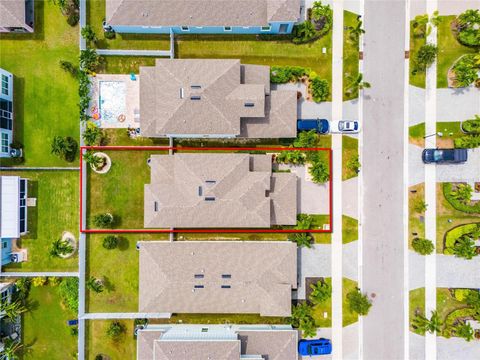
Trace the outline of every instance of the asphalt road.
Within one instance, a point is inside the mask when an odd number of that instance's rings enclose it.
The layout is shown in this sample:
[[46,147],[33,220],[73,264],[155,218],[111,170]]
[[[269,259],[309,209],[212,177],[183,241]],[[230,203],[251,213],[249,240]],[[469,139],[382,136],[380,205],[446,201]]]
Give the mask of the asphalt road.
[[364,193],[363,210],[363,290],[370,294],[374,293],[373,306],[363,321],[363,355],[366,360],[404,359],[404,249],[403,200],[404,182],[404,106],[404,61],[406,8],[405,0],[384,1],[366,0],[364,22],[365,26],[364,45],[364,79],[372,84],[372,88],[366,90],[363,111],[363,161],[362,165]]

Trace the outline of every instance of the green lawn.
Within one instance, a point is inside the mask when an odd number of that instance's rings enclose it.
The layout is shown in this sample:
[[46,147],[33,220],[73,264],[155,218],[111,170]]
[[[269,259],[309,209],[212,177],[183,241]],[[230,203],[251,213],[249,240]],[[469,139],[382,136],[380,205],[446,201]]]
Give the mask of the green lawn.
[[[71,136],[78,140],[79,136],[78,93],[78,85],[71,75],[60,69],[59,60],[66,60],[76,64],[78,60],[78,27],[70,27],[58,8],[52,1],[35,1],[35,34],[8,34],[0,35],[0,67],[14,74],[14,105],[15,119],[14,123],[15,139],[21,142],[24,146],[25,166],[72,166],[50,153],[50,145],[54,135]],[[2,165],[10,165],[9,161],[2,159]]]
[[[332,327],[332,322],[331,318],[332,314],[332,301],[331,296],[328,300],[323,303],[319,304],[313,306],[312,316],[315,320],[316,326],[319,327]],[[325,282],[331,286],[331,278],[325,278]],[[326,312],[326,317],[324,316]]]
[[64,309],[57,288],[49,286],[37,287],[32,286],[28,299],[32,309],[23,315],[22,341],[25,346],[26,353],[23,357],[24,360],[35,360],[40,359],[57,360],[74,359],[77,353],[77,337],[72,335],[67,324],[67,320],[74,319],[78,316],[69,310]]
[[134,327],[134,320],[118,320],[124,327],[125,331],[118,339],[114,340],[109,337],[106,332],[110,324],[113,320],[90,320],[86,322],[86,359],[90,360],[94,360],[96,355],[101,354],[106,356],[105,359],[118,360],[136,360],[136,340],[133,335]]
[[99,40],[96,45],[97,48],[108,49],[135,49],[148,50],[152,49],[157,50],[169,50],[170,45],[169,34],[161,35],[126,34],[116,34],[116,38],[111,40],[105,39],[102,23],[105,19],[106,14],[105,5],[105,0],[87,0],[87,23],[92,26]]
[[3,271],[78,271],[78,257],[75,255],[68,259],[51,258],[48,253],[51,243],[62,236],[64,230],[73,233],[78,240],[79,218],[79,171],[21,171],[23,172],[3,172],[2,175],[17,175],[29,179],[28,196],[37,198],[37,206],[28,208],[28,225],[29,233],[21,238],[21,248],[28,248],[28,261],[9,265],[4,267]]
[[453,208],[444,197],[443,192],[442,183],[437,183],[437,232],[436,247],[437,253],[443,253],[444,247],[444,237],[447,231],[459,225],[475,222],[478,222],[478,217],[473,214],[464,213]]
[[409,292],[409,315],[410,331],[414,332],[421,335],[423,335],[412,327],[412,322],[416,315],[425,315],[425,288],[418,288]]
[[343,286],[342,297],[343,320],[343,325],[344,327],[354,323],[358,321],[358,314],[350,310],[346,297],[349,292],[355,289],[359,284],[355,281],[351,280],[347,278],[343,278],[342,281]]
[[348,136],[343,136],[342,143],[342,181],[344,181],[359,175],[354,171],[348,167],[348,163],[356,158],[358,159],[358,139]]
[[[453,140],[457,138],[465,135],[461,130],[460,126],[461,122],[436,122],[436,129],[437,133],[442,133],[442,136],[436,136],[437,145],[440,147],[445,147],[449,148],[454,146]],[[423,148],[424,144],[424,137],[430,135],[425,133],[425,124],[423,121],[422,123],[415,125],[409,127],[409,142],[417,145]]]
[[346,244],[350,242],[358,240],[358,220],[345,215],[343,215],[342,218],[342,238],[343,244]]
[[[409,238],[409,248],[412,249],[411,245],[413,239],[417,237],[421,238],[425,238],[425,230],[424,213],[419,213],[414,210],[416,204],[420,202],[425,200],[425,194],[424,183],[415,185],[409,188]],[[433,241],[435,239],[429,239]]]
[[421,147],[424,147],[425,142],[424,138],[425,134],[425,123],[423,122],[416,125],[410,126],[409,129],[409,143],[411,143]]
[[475,48],[470,48],[460,44],[456,39],[453,34],[450,27],[452,22],[455,18],[455,16],[441,16],[442,21],[438,27],[438,39],[437,37],[438,45],[437,74],[437,88],[447,88],[447,76],[448,70],[454,63],[457,59],[466,54],[475,53]]
[[[349,30],[345,30],[343,34],[343,99],[344,101],[353,99],[353,96],[349,96],[345,95],[345,91],[346,91],[350,81],[348,79],[349,76],[356,78],[359,71],[359,44],[351,38]],[[344,27],[354,27],[357,23],[357,14],[348,11],[344,11]]]
[[421,46],[426,43],[425,37],[415,34],[413,26],[413,21],[410,21],[410,56],[409,60],[410,66],[409,82],[410,84],[421,88],[425,88],[425,79],[426,73],[420,71],[413,76],[412,71],[414,67],[414,60],[417,53]]

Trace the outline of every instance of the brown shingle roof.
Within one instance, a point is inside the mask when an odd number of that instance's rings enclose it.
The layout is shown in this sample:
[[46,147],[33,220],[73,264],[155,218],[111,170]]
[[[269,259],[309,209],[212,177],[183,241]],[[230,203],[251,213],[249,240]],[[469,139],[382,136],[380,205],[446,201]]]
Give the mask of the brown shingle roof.
[[0,27],[23,27],[25,24],[25,0],[0,0]]
[[298,21],[300,13],[300,0],[177,0],[106,0],[106,18],[109,25],[154,26],[267,26],[270,21]]
[[[275,224],[295,225],[297,187],[287,186],[278,186],[274,189],[271,188],[271,155],[256,155],[236,153],[223,154],[213,153],[177,153],[173,155],[154,155],[150,156],[151,183],[145,185],[144,200],[144,227],[149,228],[248,228],[270,227],[272,225],[271,202],[279,202],[272,207],[278,212],[280,207],[290,207],[282,212],[285,214],[295,214],[293,217],[274,217]],[[292,173],[285,173],[281,178],[296,183],[296,175]]]
[[236,360],[240,360],[240,340],[223,340],[215,341],[211,340],[207,341],[193,340],[191,341],[184,340],[180,341],[155,341],[154,346],[154,360]]
[[[186,242],[165,242],[148,241],[140,243],[139,312],[204,313],[256,313],[266,316],[291,316],[291,292],[297,285],[297,255],[296,244],[289,242],[206,242],[202,241]],[[230,285],[230,288],[222,288],[221,285]],[[205,286],[195,289],[195,285]],[[227,279],[223,275],[231,275]]]

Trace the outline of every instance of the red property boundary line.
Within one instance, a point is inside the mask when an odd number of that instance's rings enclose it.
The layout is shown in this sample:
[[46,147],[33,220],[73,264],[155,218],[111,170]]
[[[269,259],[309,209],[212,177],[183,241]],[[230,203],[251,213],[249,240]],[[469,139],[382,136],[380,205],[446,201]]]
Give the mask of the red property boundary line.
[[[333,233],[333,194],[332,173],[333,169],[332,164],[332,149],[328,148],[296,148],[274,147],[181,147],[159,146],[80,146],[80,232],[83,233],[308,233]],[[282,151],[328,151],[329,159],[329,230],[317,229],[307,230],[285,229],[223,229],[208,229],[204,228],[200,229],[125,229],[85,229],[82,216],[83,212],[83,150],[142,151],[171,151],[183,150],[206,151],[273,151],[277,152]]]

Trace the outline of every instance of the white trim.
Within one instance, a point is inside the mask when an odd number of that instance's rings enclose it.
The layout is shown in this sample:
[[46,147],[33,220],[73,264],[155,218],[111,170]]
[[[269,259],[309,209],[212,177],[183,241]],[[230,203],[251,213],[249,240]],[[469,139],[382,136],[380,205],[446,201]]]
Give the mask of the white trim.
[[[262,32],[267,32],[271,31],[272,27],[270,26],[262,26],[261,29]],[[264,29],[267,28],[269,29]]]

